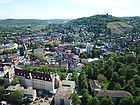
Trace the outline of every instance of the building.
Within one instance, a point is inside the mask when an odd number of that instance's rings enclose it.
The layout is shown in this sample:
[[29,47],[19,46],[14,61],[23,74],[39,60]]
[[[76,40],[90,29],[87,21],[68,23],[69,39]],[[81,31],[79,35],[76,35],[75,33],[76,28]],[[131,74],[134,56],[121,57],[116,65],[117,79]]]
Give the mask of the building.
[[98,81],[99,80],[94,80],[90,79],[89,82],[89,84],[91,91],[93,94],[97,92],[95,91],[101,90],[101,87]]
[[34,54],[43,54],[44,53],[44,49],[35,49],[33,50]]
[[10,86],[6,89],[7,93],[11,92],[9,93],[16,91],[16,90],[20,90],[24,92],[24,97],[23,98],[30,102],[35,101],[36,97],[37,97],[36,90],[34,90],[30,87],[26,89],[23,88],[25,87],[21,87],[20,84],[15,85],[17,86]]
[[81,59],[81,62],[84,64],[88,64],[86,65],[91,64],[94,62],[95,62],[99,60],[99,58],[92,58],[94,59],[90,58],[88,59]]
[[119,91],[115,90],[100,90],[96,91],[96,94],[95,95],[99,100],[107,96],[108,96],[112,97],[112,101],[115,103],[118,101],[116,100],[120,100],[120,98],[132,97],[132,96],[129,92],[125,91],[123,91],[117,90]]
[[62,82],[62,83],[60,87],[59,87],[55,96],[54,97],[54,101],[55,105],[72,105],[72,102],[71,97],[74,91],[75,87],[75,82],[73,81],[69,81],[65,80],[63,81]]
[[44,90],[51,91],[53,92],[56,87],[59,87],[56,85],[59,85],[59,77],[56,75],[50,74],[46,74],[32,71],[28,71],[24,70],[15,69],[15,76],[19,78],[20,78],[21,84],[22,86],[29,87],[33,87],[35,89]]

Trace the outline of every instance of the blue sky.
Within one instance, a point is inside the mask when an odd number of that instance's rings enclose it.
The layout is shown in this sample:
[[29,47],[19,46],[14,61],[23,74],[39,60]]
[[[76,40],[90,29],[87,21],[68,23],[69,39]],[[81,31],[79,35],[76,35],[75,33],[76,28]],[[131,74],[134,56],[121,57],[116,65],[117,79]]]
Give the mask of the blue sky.
[[73,19],[77,18],[90,16],[98,14],[104,14],[108,13],[114,16],[140,16],[140,0],[0,0],[0,19],[14,18],[19,19]]

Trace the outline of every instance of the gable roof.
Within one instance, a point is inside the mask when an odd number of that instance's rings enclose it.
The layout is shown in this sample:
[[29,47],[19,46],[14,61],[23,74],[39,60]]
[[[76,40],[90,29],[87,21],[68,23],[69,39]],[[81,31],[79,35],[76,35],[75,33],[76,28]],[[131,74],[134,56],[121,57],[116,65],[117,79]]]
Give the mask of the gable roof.
[[120,98],[118,97],[132,97],[132,96],[129,92],[125,91],[121,91],[111,90],[100,90],[96,92],[98,93],[94,96],[99,97],[103,97],[108,96]]
[[27,79],[33,79],[31,78],[36,79],[38,79],[46,81],[52,81],[51,75],[50,74],[46,74],[32,71],[28,71],[24,70],[15,69],[15,75],[18,76],[22,76],[26,78]]

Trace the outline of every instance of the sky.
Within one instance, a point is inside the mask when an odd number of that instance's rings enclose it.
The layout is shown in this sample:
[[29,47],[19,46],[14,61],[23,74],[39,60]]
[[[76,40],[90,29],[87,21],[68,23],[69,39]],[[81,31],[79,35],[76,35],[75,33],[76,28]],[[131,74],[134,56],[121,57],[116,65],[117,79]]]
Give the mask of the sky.
[[0,0],[0,19],[23,19],[74,19],[84,17],[86,17],[98,14],[104,14],[109,13],[107,14],[119,17],[128,16],[140,16],[140,0]]

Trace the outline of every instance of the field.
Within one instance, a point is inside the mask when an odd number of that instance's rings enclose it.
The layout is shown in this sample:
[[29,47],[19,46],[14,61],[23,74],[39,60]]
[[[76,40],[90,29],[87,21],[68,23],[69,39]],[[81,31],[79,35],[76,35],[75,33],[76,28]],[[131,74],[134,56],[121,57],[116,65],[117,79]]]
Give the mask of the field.
[[109,24],[108,22],[107,28],[109,28],[110,29],[112,34],[124,34],[126,32],[131,32],[132,30],[132,26],[125,24],[127,23],[119,22],[110,22]]
[[46,27],[46,25],[39,25],[35,26],[32,26],[31,29],[33,31],[37,31],[41,29]]

